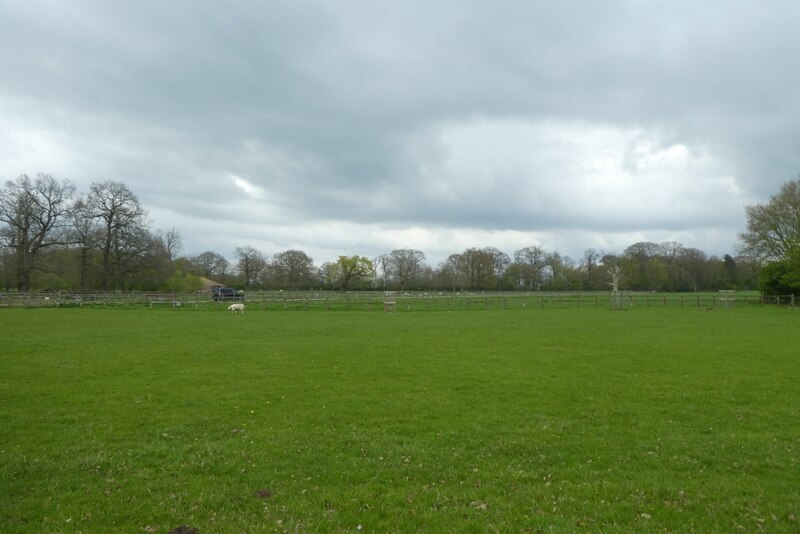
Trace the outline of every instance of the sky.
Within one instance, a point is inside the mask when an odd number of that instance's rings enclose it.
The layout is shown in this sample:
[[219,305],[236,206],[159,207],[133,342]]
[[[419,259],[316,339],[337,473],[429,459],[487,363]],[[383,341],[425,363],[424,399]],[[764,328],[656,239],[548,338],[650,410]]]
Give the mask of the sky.
[[746,229],[745,206],[765,201],[800,172],[800,3],[793,0],[624,1],[382,0],[89,1],[0,0],[0,181],[43,172],[74,183],[83,194],[93,182],[125,182],[147,210],[154,229],[176,228],[182,236],[184,256],[211,250],[233,260],[235,247],[253,246],[268,256],[291,249],[303,250],[318,264],[351,254],[373,257],[402,248],[422,250],[431,266],[468,248],[495,247],[508,254],[532,245],[579,259],[586,248],[614,254],[639,241],[675,241],[713,255],[736,254],[737,234]]

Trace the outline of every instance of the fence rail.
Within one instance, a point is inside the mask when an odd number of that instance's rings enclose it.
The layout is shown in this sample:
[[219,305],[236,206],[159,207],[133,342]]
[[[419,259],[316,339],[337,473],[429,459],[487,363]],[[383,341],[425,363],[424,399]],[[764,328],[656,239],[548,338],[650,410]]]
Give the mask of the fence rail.
[[[278,291],[251,291],[244,294],[248,310],[365,310],[398,312],[411,311],[501,309],[553,309],[612,308],[612,295],[608,292],[581,293],[499,292],[385,292],[375,291],[350,292],[300,291],[296,292]],[[85,307],[130,308],[169,308],[177,310],[224,310],[232,301],[214,301],[208,292],[180,293],[63,291],[59,292],[0,292],[0,308]],[[667,294],[625,292],[621,294],[622,308],[653,307],[696,308],[727,308],[771,305],[796,306],[795,295],[769,296],[749,294],[736,295],[729,292],[689,294],[685,293]]]

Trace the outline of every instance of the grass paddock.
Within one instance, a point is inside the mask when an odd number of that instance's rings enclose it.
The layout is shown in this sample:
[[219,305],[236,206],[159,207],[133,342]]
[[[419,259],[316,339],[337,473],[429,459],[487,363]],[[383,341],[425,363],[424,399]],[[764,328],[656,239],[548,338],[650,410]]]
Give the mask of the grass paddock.
[[404,313],[250,311],[245,314],[139,309],[0,309],[0,524],[2,532],[168,532],[179,525],[195,526],[200,532],[367,531],[547,532],[552,531],[799,531],[800,521],[800,355],[796,345],[800,310],[761,307],[753,309],[497,310]]

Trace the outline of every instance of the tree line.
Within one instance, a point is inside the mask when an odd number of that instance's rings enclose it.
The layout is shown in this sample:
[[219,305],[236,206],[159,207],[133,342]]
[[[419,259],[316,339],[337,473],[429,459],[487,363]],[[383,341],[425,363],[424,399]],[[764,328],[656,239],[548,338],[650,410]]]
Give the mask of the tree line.
[[604,291],[610,289],[609,268],[619,268],[625,275],[624,289],[644,291],[693,291],[754,288],[757,280],[758,265],[746,257],[715,257],[677,243],[657,243],[642,242],[630,246],[621,254],[604,253],[590,248],[576,261],[555,251],[548,251],[536,245],[515,251],[513,257],[493,247],[471,248],[453,254],[435,266],[428,265],[424,252],[412,249],[397,249],[370,259],[362,256],[341,256],[336,260],[316,265],[311,257],[299,250],[287,250],[269,257],[251,246],[236,248],[233,263],[211,250],[185,260],[184,269],[201,276],[246,289],[283,289],[292,290],[318,288],[341,290],[357,289],[466,291],[501,290],[550,291]]
[[430,265],[423,250],[397,249],[373,258],[348,254],[318,265],[302,250],[287,250],[268,256],[252,246],[237,247],[231,260],[212,250],[195,255],[180,255],[183,241],[177,229],[154,230],[136,195],[122,182],[93,183],[85,194],[77,193],[74,184],[41,174],[32,178],[24,174],[0,190],[0,276],[6,290],[67,289],[191,291],[203,288],[203,278],[242,289],[321,289],[446,290],[609,291],[612,271],[618,273],[621,289],[643,291],[697,291],[759,288],[763,290],[791,292],[800,289],[800,180],[786,184],[767,204],[746,207],[748,230],[741,235],[741,255],[717,257],[675,242],[638,242],[617,253],[587,249],[578,260],[533,244],[509,254],[492,247],[472,248],[452,254],[437,265]]
[[180,234],[175,230],[152,230],[145,210],[134,193],[124,184],[112,181],[93,183],[86,194],[77,194],[75,186],[69,181],[58,181],[49,175],[40,174],[33,178],[23,175],[12,181],[7,181],[0,193],[0,272],[5,289],[15,288],[20,291],[36,289],[94,288],[104,290],[125,290],[163,287],[176,272],[173,261],[181,245]]

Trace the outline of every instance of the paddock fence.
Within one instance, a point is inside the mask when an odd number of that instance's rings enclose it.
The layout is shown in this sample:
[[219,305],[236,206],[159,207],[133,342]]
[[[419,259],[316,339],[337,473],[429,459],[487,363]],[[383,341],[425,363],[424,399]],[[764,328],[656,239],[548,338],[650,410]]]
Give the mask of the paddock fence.
[[[356,291],[350,292],[315,291],[247,291],[243,297],[248,310],[288,311],[293,310],[342,310],[391,312],[514,309],[542,310],[547,309],[614,308],[695,308],[718,309],[774,305],[794,307],[796,303],[795,295],[767,296],[750,293],[736,294],[732,292],[682,293],[621,292],[616,301],[610,292],[411,292]],[[0,308],[90,307],[95,308],[139,308],[185,310],[226,311],[232,301],[214,301],[209,292],[181,293],[72,291],[53,292],[0,292]]]

